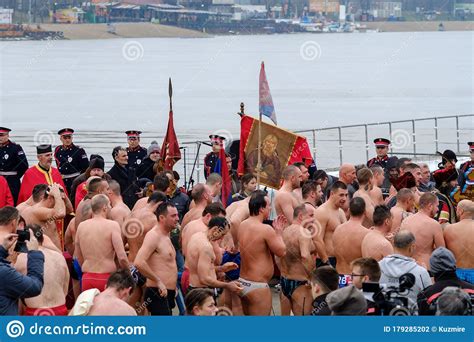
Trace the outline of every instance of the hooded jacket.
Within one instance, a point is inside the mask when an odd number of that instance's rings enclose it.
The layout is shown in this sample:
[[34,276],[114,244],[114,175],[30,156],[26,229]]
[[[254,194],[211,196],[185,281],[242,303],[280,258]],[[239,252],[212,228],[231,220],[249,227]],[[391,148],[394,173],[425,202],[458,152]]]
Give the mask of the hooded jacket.
[[432,285],[432,282],[428,272],[424,267],[418,265],[414,259],[400,254],[392,254],[382,259],[379,263],[381,270],[381,274],[380,283],[392,287],[399,287],[399,278],[406,273],[412,273],[415,277],[415,284],[408,292],[404,297],[407,297],[411,308],[416,305],[418,294],[428,286]]

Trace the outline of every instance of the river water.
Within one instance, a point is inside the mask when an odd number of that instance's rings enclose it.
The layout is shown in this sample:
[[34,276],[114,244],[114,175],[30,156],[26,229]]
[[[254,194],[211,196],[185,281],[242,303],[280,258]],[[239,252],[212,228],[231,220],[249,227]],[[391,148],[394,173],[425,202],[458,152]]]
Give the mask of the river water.
[[[413,33],[307,34],[245,36],[225,36],[203,39],[171,39],[165,38],[21,42],[0,42],[0,123],[17,130],[17,141],[24,141],[25,147],[32,154],[34,143],[32,136],[70,125],[78,131],[78,141],[94,152],[94,148],[108,156],[113,145],[126,142],[119,132],[134,128],[147,132],[143,140],[146,146],[154,137],[160,141],[166,128],[168,113],[168,77],[173,79],[173,99],[176,130],[181,140],[204,139],[211,132],[224,130],[229,136],[238,136],[239,128],[238,112],[240,102],[246,103],[246,113],[256,114],[258,107],[258,78],[261,61],[265,61],[267,75],[276,110],[279,126],[294,130],[360,123],[473,113],[473,32],[420,32]],[[472,126],[467,133],[472,136]]]

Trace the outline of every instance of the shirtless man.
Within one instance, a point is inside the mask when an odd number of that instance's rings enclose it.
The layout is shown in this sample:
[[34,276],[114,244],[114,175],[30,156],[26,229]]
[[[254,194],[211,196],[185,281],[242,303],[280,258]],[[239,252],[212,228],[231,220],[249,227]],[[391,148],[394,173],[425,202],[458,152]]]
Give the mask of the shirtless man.
[[395,206],[391,208],[392,218],[393,216],[392,224],[392,228],[390,233],[394,236],[399,230],[404,219],[413,214],[414,210],[415,201],[415,197],[412,190],[407,188],[403,188],[399,190],[396,196],[397,202]]
[[[158,221],[155,212],[160,204],[166,201],[167,198],[164,192],[159,191],[155,191],[147,198],[147,202],[146,206],[133,211],[129,217],[125,221],[122,227],[122,234],[128,243],[128,258],[131,264],[133,264],[137,254],[143,243],[146,234],[157,225]],[[146,280],[137,270],[135,266],[132,266],[132,271],[138,280],[136,286],[128,300],[128,303],[134,307],[141,314],[145,313],[142,307],[142,298],[144,291],[144,287]]]
[[225,218],[226,212],[222,204],[218,203],[212,203],[207,205],[202,213],[202,215],[200,218],[190,222],[185,226],[183,227],[181,236],[182,240],[182,250],[184,255],[186,259],[188,259],[187,248],[188,243],[193,235],[199,232],[207,232],[209,222],[212,218],[220,216]]
[[316,210],[318,204],[323,196],[323,192],[321,186],[321,185],[314,181],[308,181],[303,184],[302,189],[302,198],[304,203],[308,203]]
[[350,215],[350,219],[336,228],[333,235],[333,243],[335,256],[337,260],[336,268],[339,274],[339,287],[344,287],[351,284],[351,262],[356,259],[362,257],[361,245],[364,238],[370,231],[362,225],[366,211],[365,207],[367,203],[360,197],[354,197],[350,202],[349,207]]
[[[159,173],[154,177],[153,184],[153,192],[157,191],[162,192],[166,194],[170,185],[170,179],[165,174]],[[132,212],[133,212],[142,208],[146,206],[147,205],[148,197],[143,197],[138,200],[135,204],[132,210]]]
[[387,238],[392,226],[392,216],[389,208],[384,205],[375,206],[373,217],[374,226],[370,232],[366,235],[362,241],[361,248],[362,257],[367,258],[372,258],[379,261],[386,256],[394,253],[392,245]]
[[176,252],[170,238],[170,232],[179,224],[179,216],[176,207],[170,203],[166,202],[160,204],[156,211],[157,221],[157,225],[147,233],[140,249],[135,259],[135,264],[138,269],[147,279],[146,284],[147,288],[145,292],[144,301],[148,303],[147,309],[151,315],[172,315],[172,310],[175,305],[175,292],[178,274],[176,260]]
[[60,191],[60,187],[58,184],[54,184],[49,187],[49,191],[46,191],[41,201],[30,207],[25,208],[22,215],[25,220],[26,224],[36,224],[44,229],[44,234],[48,236],[59,250],[62,250],[61,241],[57,227],[56,221],[64,218],[66,214],[66,209],[65,200],[70,201],[64,193]]
[[224,272],[239,267],[234,263],[228,263],[222,266],[215,267],[216,258],[214,244],[219,244],[229,229],[228,221],[223,216],[215,216],[208,222],[209,228],[205,231],[200,231],[195,233],[189,240],[186,258],[189,270],[189,285],[186,292],[196,288],[210,288],[214,290],[217,288],[223,288],[233,292],[239,292],[243,290],[239,283],[235,282],[224,282],[217,280],[216,272]]
[[76,232],[77,231],[79,224],[88,219],[92,218],[91,200],[95,195],[102,194],[106,195],[108,192],[109,186],[107,181],[99,177],[89,177],[87,189],[88,193],[84,198],[78,205],[76,210],[75,223]]
[[365,216],[363,222],[363,227],[370,228],[373,224],[373,214],[375,205],[370,195],[370,191],[372,190],[373,175],[371,170],[367,168],[361,168],[357,173],[357,177],[359,185],[359,189],[354,193],[353,198],[358,197],[362,198],[365,202]]
[[293,191],[298,200],[298,202],[302,202],[303,201],[302,190],[302,185],[306,182],[308,181],[310,175],[309,174],[308,169],[305,164],[306,163],[301,162],[297,162],[292,165],[299,168],[301,172],[302,173],[300,186]]
[[240,294],[242,300],[243,310],[245,315],[254,315],[261,316],[270,314],[272,306],[272,297],[268,282],[272,278],[274,271],[272,253],[279,257],[285,256],[286,252],[286,247],[281,236],[284,228],[284,218],[280,216],[275,222],[274,227],[264,224],[263,221],[269,217],[271,210],[270,200],[264,191],[257,190],[250,197],[249,205],[250,217],[241,223],[239,228],[238,235],[239,243],[241,254],[241,269],[239,281],[243,289]]
[[106,289],[95,297],[93,303],[92,307],[86,316],[135,316],[138,314],[131,306],[127,304],[127,300],[135,285],[133,279],[128,271],[122,269],[111,274],[107,282]]
[[419,211],[415,214],[408,217],[401,223],[401,229],[407,229],[412,232],[416,240],[415,245],[416,249],[413,258],[422,266],[429,269],[429,258],[434,250],[439,247],[445,247],[445,243],[443,235],[443,231],[441,226],[434,218],[438,211],[439,202],[437,196],[431,193],[424,193],[419,200]]
[[120,185],[117,181],[113,180],[108,181],[109,189],[107,195],[110,201],[112,208],[110,212],[110,219],[115,221],[122,227],[124,220],[129,216],[131,212],[127,205],[123,202],[121,194]]
[[[346,217],[343,208],[346,207],[346,203],[348,199],[348,192],[347,187],[344,182],[337,181],[332,184],[330,191],[330,196],[326,202],[316,209],[315,216],[321,227],[319,234],[324,243],[329,262],[334,267],[336,267],[336,262],[332,238],[335,228],[346,221]],[[319,257],[316,261],[316,267],[323,265],[322,261]]]
[[45,191],[49,188],[47,184],[37,184],[33,189],[32,194],[26,201],[21,203],[15,207],[19,210],[20,216],[22,216],[22,212],[27,208],[32,206],[37,203],[41,201],[44,196]]
[[379,165],[375,165],[371,167],[370,168],[370,172],[371,170],[373,175],[372,184],[372,190],[369,191],[370,196],[374,204],[375,205],[379,205],[384,204],[383,192],[382,191],[381,187],[383,186],[385,179],[384,169],[380,166]]
[[280,298],[282,305],[282,315],[290,313],[283,310],[284,306],[289,304],[294,316],[309,315],[312,309],[312,302],[311,287],[309,281],[311,272],[314,268],[314,255],[316,249],[312,239],[313,232],[306,227],[306,223],[310,221],[306,205],[302,204],[295,208],[293,218],[293,224],[286,228],[283,232],[282,237],[286,247],[286,255],[277,260],[281,274],[280,282],[281,288]]
[[456,264],[457,268],[456,273],[460,279],[474,284],[474,254],[471,252],[474,245],[474,202],[467,200],[461,200],[457,207],[457,215],[459,222],[446,227],[444,231],[444,238],[446,243],[446,247],[452,251],[456,259]]
[[190,222],[200,218],[204,209],[208,204],[212,203],[212,195],[211,190],[208,186],[204,184],[198,183],[193,188],[191,193],[191,197],[193,201],[194,205],[189,211],[185,214],[181,223],[181,227],[184,227]]
[[[24,299],[25,306],[23,311],[23,315],[28,316],[66,316],[68,311],[65,305],[69,282],[69,271],[65,260],[62,254],[58,252],[42,246],[43,242],[43,230],[39,225],[33,224],[25,227],[31,229],[39,244],[38,250],[42,252],[44,256],[44,272],[43,276],[44,284],[41,292],[38,296]],[[15,268],[22,274],[27,274],[27,254],[20,253],[15,264]]]
[[294,208],[301,204],[294,192],[294,190],[300,188],[302,179],[302,174],[301,170],[297,166],[289,165],[284,169],[282,173],[283,183],[280,189],[276,192],[275,199],[275,208],[277,216],[284,215],[290,225],[292,223],[293,217]]
[[[351,199],[356,190],[355,189],[352,184],[353,184],[356,179],[357,179],[355,166],[351,164],[345,163],[340,166],[339,171],[339,181],[344,183],[346,185],[348,192],[349,199]],[[346,210],[346,207],[344,207],[343,210]]]
[[106,195],[100,194],[93,197],[91,201],[92,218],[82,222],[77,229],[75,243],[75,255],[82,269],[82,292],[92,288],[96,288],[100,291],[104,290],[108,279],[111,273],[117,270],[117,266],[115,262],[116,257],[120,268],[128,268],[129,264],[122,240],[120,227],[117,222],[107,219],[111,208],[109,200]]

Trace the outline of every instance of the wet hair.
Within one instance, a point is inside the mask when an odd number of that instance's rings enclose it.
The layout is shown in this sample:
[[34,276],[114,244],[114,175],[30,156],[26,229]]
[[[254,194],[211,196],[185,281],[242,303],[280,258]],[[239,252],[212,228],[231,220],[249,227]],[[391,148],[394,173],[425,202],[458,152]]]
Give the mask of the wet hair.
[[304,214],[308,212],[307,211],[305,204],[302,204],[295,207],[293,215],[293,219],[296,219],[300,214]]
[[134,289],[135,287],[135,283],[133,278],[128,269],[119,269],[111,274],[108,279],[106,287],[109,288],[113,288],[117,290],[118,291],[130,288]]
[[256,179],[256,175],[255,175],[252,173],[246,173],[248,174],[244,174],[241,179],[241,184],[242,188],[246,187],[244,186],[251,182],[252,179]]
[[158,207],[155,212],[155,214],[158,220],[160,219],[158,218],[162,215],[166,216],[166,215],[168,212],[168,208],[176,208],[176,207],[173,203],[167,202],[162,202]]
[[149,197],[147,201],[147,203],[154,203],[163,202],[167,200],[167,198],[166,194],[160,191],[154,191]]
[[304,199],[308,197],[311,192],[316,192],[319,184],[315,181],[313,180],[309,180],[305,182],[304,182],[302,186],[302,198]]
[[375,226],[379,226],[383,225],[384,221],[387,219],[391,218],[391,213],[389,208],[385,205],[379,205],[374,208],[373,219],[373,221]]
[[361,168],[357,173],[357,179],[358,183],[363,185],[368,184],[371,178],[373,178],[373,174],[371,170],[365,167],[363,168]]
[[406,230],[403,230],[399,232],[394,236],[394,241],[393,243],[394,247],[395,247],[399,249],[405,249],[407,248],[415,242],[415,236],[410,231]]
[[311,283],[316,283],[323,288],[324,292],[331,292],[337,290],[339,286],[339,275],[337,271],[333,267],[329,266],[323,266],[315,269],[311,272]]
[[224,217],[217,216],[212,218],[211,219],[208,224],[209,229],[216,227],[218,228],[219,232],[223,232],[229,229],[229,224],[228,220]]
[[373,282],[377,282],[380,280],[381,274],[381,270],[378,262],[373,258],[360,258],[353,260],[351,263],[351,268],[358,266],[360,269],[362,274],[368,276],[370,281]]
[[199,307],[203,305],[206,300],[210,297],[213,298],[214,294],[212,290],[207,288],[195,288],[197,289],[193,289],[187,293],[185,299],[185,303],[186,311],[187,315],[193,315],[193,309],[196,305]]
[[109,188],[116,196],[122,195],[121,194],[120,184],[117,181],[113,180],[109,180],[108,182]]
[[107,196],[102,194],[98,194],[93,197],[91,201],[91,207],[92,211],[94,214],[98,214],[109,202],[109,200]]
[[266,208],[267,206],[266,198],[267,194],[265,191],[259,190],[257,190],[250,196],[249,207],[250,216],[258,216],[260,212],[260,209]]
[[206,193],[206,185],[201,183],[197,183],[193,188],[191,192],[191,198],[197,203],[202,201],[203,200]]
[[206,181],[206,184],[211,186],[220,183],[222,183],[222,177],[217,173],[211,173],[208,177]]
[[284,169],[282,173],[282,177],[284,180],[288,180],[293,176],[294,176],[299,169],[298,167],[293,165],[289,165]]
[[436,204],[436,203],[438,200],[437,196],[435,194],[431,193],[423,193],[419,200],[419,207],[423,209],[429,206],[429,205]]
[[410,198],[414,196],[413,192],[411,189],[405,188],[403,188],[399,190],[396,196],[397,202],[402,203],[400,202],[405,202]]
[[6,225],[10,223],[14,220],[18,220],[20,216],[18,210],[14,207],[10,206],[6,206],[0,209],[0,226]]
[[33,234],[40,244],[42,244],[44,240],[43,229],[42,227],[37,224],[29,224],[25,226],[25,228],[26,230],[31,229],[33,233]]
[[34,202],[37,203],[43,198],[45,193],[49,186],[46,184],[39,184],[35,185],[32,191],[32,197]]
[[347,185],[341,181],[336,181],[331,185],[330,189],[330,193],[334,193],[340,189],[347,190]]
[[306,164],[303,162],[296,162],[292,164],[294,166],[300,169],[300,171],[302,167],[307,168]]
[[366,204],[363,198],[359,197],[355,197],[350,200],[349,207],[350,216],[353,217],[360,217],[365,214]]
[[159,191],[166,192],[170,184],[170,182],[169,178],[165,175],[160,173],[155,176],[153,181],[154,189],[155,191]]
[[115,160],[115,159],[118,155],[120,151],[125,151],[126,153],[126,149],[124,149],[124,148],[120,146],[116,146],[113,150],[112,152],[112,156],[114,160]]
[[217,202],[215,203],[211,203],[206,206],[202,213],[202,216],[205,216],[210,213],[211,217],[215,217],[221,214],[225,216],[226,214],[226,212],[222,204]]

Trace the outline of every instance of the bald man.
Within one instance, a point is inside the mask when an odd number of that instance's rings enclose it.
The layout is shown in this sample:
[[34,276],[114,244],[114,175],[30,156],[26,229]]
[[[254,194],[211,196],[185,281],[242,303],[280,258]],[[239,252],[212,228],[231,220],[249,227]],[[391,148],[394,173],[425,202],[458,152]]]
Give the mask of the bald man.
[[404,219],[413,214],[414,210],[415,202],[415,195],[411,189],[403,188],[398,192],[396,196],[397,202],[395,206],[391,208],[392,218],[393,216],[391,233],[394,235],[398,232]]
[[459,202],[457,209],[457,216],[460,220],[458,223],[447,226],[444,231],[444,238],[446,243],[446,247],[452,251],[456,259],[457,274],[460,279],[474,284],[474,253],[472,252],[474,244],[474,202],[467,200],[463,200]]
[[438,211],[438,206],[439,202],[437,196],[431,193],[424,193],[419,200],[419,212],[410,216],[403,221],[401,225],[401,230],[407,229],[413,233],[416,239],[416,248],[414,257],[420,265],[428,269],[429,265],[429,258],[434,250],[439,247],[445,247],[445,243],[443,235],[443,231],[441,225],[434,219]]
[[290,165],[285,168],[282,173],[283,183],[281,187],[277,192],[275,198],[275,208],[277,215],[284,215],[289,223],[291,224],[293,220],[293,212],[296,207],[301,204],[297,196],[293,191],[300,188],[302,180],[302,173],[300,169],[294,165]]
[[346,163],[342,164],[339,170],[339,181],[343,182],[347,186],[349,199],[351,199],[356,190],[353,185],[352,185],[357,178],[356,174],[356,170],[354,165]]
[[185,214],[181,223],[181,227],[183,228],[190,222],[199,219],[202,215],[202,213],[208,204],[212,203],[213,198],[211,189],[207,184],[197,183],[193,188],[191,194],[191,198],[194,204],[192,208]]
[[125,219],[130,215],[131,211],[128,207],[123,201],[121,194],[120,184],[114,180],[108,181],[109,189],[107,195],[110,201],[112,208],[110,212],[110,218],[118,223],[121,227]]

